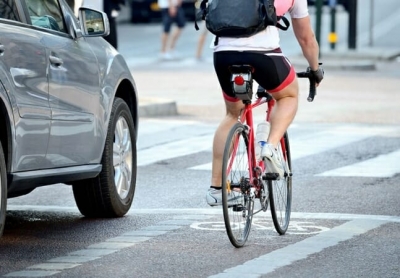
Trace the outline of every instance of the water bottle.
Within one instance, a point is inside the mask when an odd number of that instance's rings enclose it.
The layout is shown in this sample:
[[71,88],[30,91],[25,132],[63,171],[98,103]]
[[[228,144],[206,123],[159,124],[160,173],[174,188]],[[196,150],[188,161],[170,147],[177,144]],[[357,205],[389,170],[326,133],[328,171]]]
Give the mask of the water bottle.
[[259,161],[261,160],[261,151],[262,147],[266,144],[269,134],[270,130],[270,123],[268,122],[262,122],[257,125],[256,134],[255,150],[256,160]]

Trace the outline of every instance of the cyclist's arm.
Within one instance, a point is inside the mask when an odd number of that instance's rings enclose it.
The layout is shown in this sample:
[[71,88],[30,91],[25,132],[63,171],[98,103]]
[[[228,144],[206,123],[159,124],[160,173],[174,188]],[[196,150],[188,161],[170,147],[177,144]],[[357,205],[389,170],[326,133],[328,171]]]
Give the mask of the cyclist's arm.
[[313,31],[311,27],[310,18],[311,17],[307,16],[302,18],[292,18],[292,25],[294,33],[302,49],[303,54],[312,70],[317,70],[319,66],[319,46],[317,42]]

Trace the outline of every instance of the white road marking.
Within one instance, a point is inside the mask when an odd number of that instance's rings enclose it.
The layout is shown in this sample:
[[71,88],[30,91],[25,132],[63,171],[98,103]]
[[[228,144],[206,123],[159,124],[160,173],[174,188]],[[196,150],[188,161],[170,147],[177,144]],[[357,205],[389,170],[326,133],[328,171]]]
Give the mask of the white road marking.
[[323,132],[314,133],[290,140],[291,154],[293,160],[324,152],[356,142],[360,141],[372,136],[383,134],[390,132],[391,129],[385,127],[379,128],[374,128],[362,126],[338,126],[338,127],[327,130]]
[[[387,127],[381,127],[373,128],[366,126],[346,126],[340,126],[325,131],[301,136],[294,139],[291,138],[289,133],[292,160],[299,159],[311,155],[313,155],[327,151],[349,144],[360,141],[372,136],[390,134],[393,130],[393,128]],[[211,170],[212,162],[188,168],[192,170]]]
[[167,119],[169,120],[151,119],[144,119],[140,121],[139,126],[138,141],[143,136],[149,134],[161,133],[166,132],[171,132],[171,130],[185,126],[196,125],[200,125],[204,126],[205,125],[200,122],[196,121],[182,120],[173,120]]
[[[154,237],[167,232],[181,228],[189,224],[185,223],[181,225],[170,225],[173,223],[180,223],[182,219],[174,221],[169,221],[163,226],[160,221],[159,225],[148,226],[138,230],[134,230],[122,234],[118,237],[111,238],[103,242],[92,244],[83,249],[68,253],[66,256],[51,259],[46,262],[29,266],[24,270],[11,272],[5,275],[7,277],[42,277],[51,276],[61,272],[63,270],[69,269],[81,266],[83,263],[72,263],[67,261],[73,261],[79,258],[81,262],[92,261],[119,251],[123,249],[131,247],[141,242],[147,241]],[[146,235],[145,237],[141,234],[134,235],[138,232],[141,232]],[[122,239],[126,236],[126,240]],[[41,211],[44,208],[40,208]]]
[[216,127],[213,125],[203,123],[195,121],[170,120],[150,119],[142,120],[139,130],[137,149],[137,156],[138,166],[144,166],[164,160],[192,154],[203,151],[210,151],[212,147],[212,141]]
[[155,146],[151,148],[138,151],[137,156],[138,166],[142,166],[151,164],[159,161],[183,156],[203,151],[210,150],[212,145],[213,135],[206,135],[204,136],[198,136]]
[[204,164],[195,166],[188,169],[195,170],[200,170],[211,171],[212,167],[212,163],[211,162]]
[[[140,214],[149,214],[166,215],[179,214],[181,219],[193,219],[204,218],[201,216],[214,215],[222,215],[222,207],[216,207],[212,208],[179,208],[173,209],[169,208],[155,209],[145,209],[133,208],[128,212],[127,216],[131,215],[134,216]],[[297,218],[300,219],[320,219],[343,220],[373,220],[386,221],[400,223],[400,216],[382,215],[349,214],[341,213],[317,213],[295,212],[291,212],[291,219]],[[38,211],[42,212],[46,211],[53,212],[75,212],[79,214],[79,210],[75,207],[53,206],[27,205],[8,205],[6,210],[23,211]],[[192,215],[198,217],[191,217]]]
[[345,223],[330,230],[320,233],[317,235],[276,250],[232,268],[224,270],[224,272],[216,275],[210,276],[214,278],[231,277],[238,274],[249,275],[252,277],[259,277],[268,274],[281,267],[289,265],[298,260],[304,259],[313,254],[320,252],[324,249],[338,244],[343,241],[349,240],[356,236],[363,234],[388,222],[377,220],[373,221],[369,220],[352,220],[352,221]]
[[[298,260],[303,259],[312,254],[320,252],[325,248],[336,245],[341,242],[362,234],[389,222],[395,222],[400,223],[400,217],[396,216],[340,214],[328,213],[306,213],[292,212],[292,223],[299,222],[296,229],[302,230],[315,228],[325,230],[314,236],[264,255],[233,268],[228,269],[223,272],[211,277],[234,277],[233,274],[237,275],[246,273],[246,277],[258,277],[271,272],[280,267],[288,265]],[[192,219],[196,223],[199,219],[199,214],[207,222],[207,216],[223,215],[221,209],[215,208],[185,209],[136,209],[128,215],[149,214],[165,215],[180,214],[174,220],[161,222],[143,229],[127,232],[115,238],[111,238],[103,242],[93,244],[84,249],[78,250],[61,257],[51,259],[43,263],[30,266],[24,270],[12,272],[5,275],[7,277],[38,277],[51,276],[69,268],[79,267],[82,263],[92,261],[148,240],[155,236],[189,225],[188,219]],[[38,206],[9,205],[8,210],[50,211],[71,212],[77,212],[76,207]],[[320,226],[310,225],[304,222],[293,220],[297,219],[330,219],[351,221],[329,230]]]
[[[330,228],[317,225],[315,223],[307,221],[302,221],[292,220],[286,233],[286,235],[306,235],[317,234],[329,230]],[[225,231],[225,225],[223,221],[203,221],[201,222],[195,222],[190,225],[191,228],[200,230],[219,231]],[[263,217],[262,219],[258,218],[253,218],[252,225],[252,230],[264,230],[273,232],[276,230],[273,226],[272,221],[266,221]],[[276,234],[275,236],[271,236],[271,238],[278,237],[280,236]]]
[[341,176],[364,177],[392,177],[398,173],[400,173],[400,150],[384,155],[380,155],[372,159],[371,159],[347,166],[335,169],[318,174],[315,176]]

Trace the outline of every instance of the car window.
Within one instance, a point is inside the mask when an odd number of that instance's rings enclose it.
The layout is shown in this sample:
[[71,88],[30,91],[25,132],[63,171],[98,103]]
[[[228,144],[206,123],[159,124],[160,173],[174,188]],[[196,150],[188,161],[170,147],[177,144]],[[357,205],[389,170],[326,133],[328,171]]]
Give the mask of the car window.
[[5,19],[17,21],[21,21],[20,20],[14,0],[3,0],[1,1],[0,2],[0,17],[1,19]]
[[25,0],[29,13],[31,19],[32,25],[53,30],[63,32],[67,32],[64,26],[63,17],[58,1],[59,0]]

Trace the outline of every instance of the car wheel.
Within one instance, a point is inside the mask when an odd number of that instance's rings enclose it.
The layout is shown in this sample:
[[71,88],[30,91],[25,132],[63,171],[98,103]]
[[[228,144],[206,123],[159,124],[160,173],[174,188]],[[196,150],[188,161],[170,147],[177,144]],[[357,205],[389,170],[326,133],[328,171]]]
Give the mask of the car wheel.
[[107,135],[102,158],[102,170],[96,178],[75,182],[72,187],[75,200],[79,210],[84,215],[88,217],[120,217],[126,214],[131,207],[134,196],[136,181],[137,163],[136,154],[136,137],[133,120],[128,105],[121,99],[117,97],[114,101],[110,117]]
[[4,153],[0,142],[0,238],[3,233],[4,229],[6,215],[7,201],[7,182],[6,167]]

